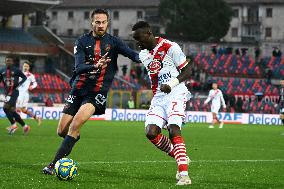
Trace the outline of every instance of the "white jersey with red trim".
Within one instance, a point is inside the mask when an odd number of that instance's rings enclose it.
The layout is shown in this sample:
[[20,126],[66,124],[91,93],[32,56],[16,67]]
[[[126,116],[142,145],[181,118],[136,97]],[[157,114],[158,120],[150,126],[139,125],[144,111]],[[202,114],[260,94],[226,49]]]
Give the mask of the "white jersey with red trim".
[[220,108],[222,102],[222,106],[224,107],[226,106],[223,96],[222,91],[219,89],[213,90],[215,89],[211,89],[209,92],[208,98],[205,101],[205,103],[207,103],[212,100],[212,105],[210,106],[218,107]]
[[25,74],[27,78],[25,82],[20,86],[19,87],[18,89],[20,94],[27,93],[28,93],[29,88],[31,85],[32,89],[33,89],[37,87],[37,83],[35,79],[35,77],[32,73],[28,72],[24,72],[24,74]]
[[[177,43],[161,38],[157,38],[158,42],[157,46],[153,50],[149,51],[145,49],[139,53],[139,57],[141,61],[147,70],[151,81],[151,86],[154,96],[167,95],[160,91],[160,85],[167,82],[176,77],[180,74],[180,70],[185,67],[189,63],[186,61],[186,57]],[[183,81],[179,85],[175,86],[173,90],[177,92],[182,91],[187,93],[188,91]]]

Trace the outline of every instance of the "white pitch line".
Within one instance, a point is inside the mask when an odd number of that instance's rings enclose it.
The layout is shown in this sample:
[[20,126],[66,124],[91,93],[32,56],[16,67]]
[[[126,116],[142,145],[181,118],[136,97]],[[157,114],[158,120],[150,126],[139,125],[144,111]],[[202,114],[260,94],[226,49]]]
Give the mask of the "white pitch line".
[[[280,159],[264,160],[243,160],[239,159],[241,160],[192,160],[191,163],[230,163],[247,162],[251,163],[268,162],[284,162],[284,159]],[[175,161],[150,161],[152,160],[146,161],[148,160],[144,161],[143,160],[139,161],[92,161],[82,162],[78,162],[78,164],[136,164],[143,163],[141,164],[148,163],[175,163]],[[45,165],[48,163],[41,163],[39,164],[32,164],[35,165]]]

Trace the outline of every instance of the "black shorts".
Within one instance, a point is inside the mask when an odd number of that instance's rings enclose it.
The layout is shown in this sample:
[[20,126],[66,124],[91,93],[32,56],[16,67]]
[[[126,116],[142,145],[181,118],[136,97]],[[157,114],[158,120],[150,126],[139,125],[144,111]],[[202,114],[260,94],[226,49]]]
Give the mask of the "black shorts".
[[78,96],[71,94],[70,93],[68,97],[66,100],[65,107],[64,105],[63,113],[73,116],[75,116],[81,106],[87,103],[91,103],[95,107],[95,111],[94,115],[101,115],[105,113],[106,106],[106,102],[107,96],[99,93],[94,93],[90,95],[89,94],[87,95]]
[[19,91],[18,90],[14,90],[11,95],[6,95],[5,98],[5,104],[7,104],[11,106],[12,107],[16,107],[16,105],[17,99],[19,95]]

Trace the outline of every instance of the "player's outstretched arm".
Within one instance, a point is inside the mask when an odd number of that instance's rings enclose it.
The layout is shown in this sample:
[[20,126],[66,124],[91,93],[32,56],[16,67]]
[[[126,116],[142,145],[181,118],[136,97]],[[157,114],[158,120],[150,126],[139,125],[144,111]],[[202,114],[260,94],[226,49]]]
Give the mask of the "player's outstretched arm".
[[207,98],[204,102],[204,105],[207,105],[210,101],[212,99],[211,96],[213,95],[211,90],[210,89],[209,94]]
[[18,71],[19,78],[20,77],[23,79],[17,84],[19,85],[15,88],[17,88],[23,84],[27,79],[27,78],[23,72],[19,70]]
[[221,94],[221,100],[223,108],[226,109],[226,105],[222,92]]
[[117,37],[117,42],[116,40],[117,45],[118,53],[123,55],[123,56],[127,57],[133,61],[137,63],[141,63],[141,62],[139,58],[139,54],[127,46],[126,43],[125,43],[119,39]]

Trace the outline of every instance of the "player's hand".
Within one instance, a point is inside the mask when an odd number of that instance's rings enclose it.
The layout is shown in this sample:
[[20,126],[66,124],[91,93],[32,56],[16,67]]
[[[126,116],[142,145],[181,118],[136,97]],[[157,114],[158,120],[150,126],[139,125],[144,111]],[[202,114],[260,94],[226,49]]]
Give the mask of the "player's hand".
[[225,106],[223,106],[223,108],[225,111],[227,107]]
[[161,84],[160,88],[161,92],[163,92],[167,94],[171,92],[171,87],[169,85],[165,84]]
[[97,74],[95,73],[99,72],[107,66],[107,62],[108,64],[111,60],[108,56],[107,58],[108,53],[108,52],[100,58],[98,62],[95,66],[95,70],[94,70],[88,73],[93,74]]
[[96,65],[97,68],[99,69],[103,67],[104,65],[107,66],[105,65],[111,61],[111,60],[108,56],[107,58],[108,53],[109,52],[105,53],[106,54],[101,57]]
[[29,86],[29,91],[32,91],[33,89],[33,87],[31,86]]

